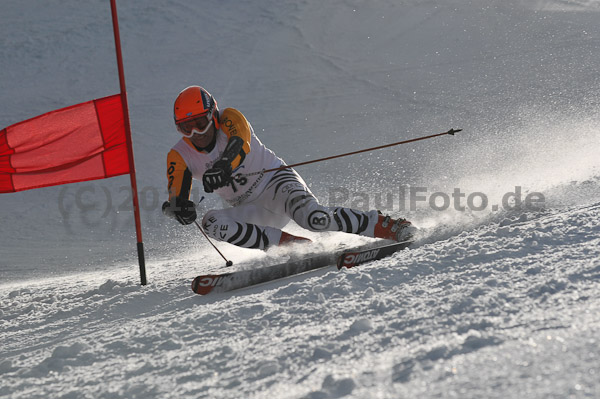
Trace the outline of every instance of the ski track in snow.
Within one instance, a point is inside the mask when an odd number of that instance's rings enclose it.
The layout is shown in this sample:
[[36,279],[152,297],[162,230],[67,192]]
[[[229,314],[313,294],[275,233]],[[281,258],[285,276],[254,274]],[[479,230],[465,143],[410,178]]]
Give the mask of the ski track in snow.
[[0,331],[3,337],[0,394],[13,398],[71,397],[86,398],[131,397],[284,397],[297,398],[443,396],[468,392],[470,397],[518,397],[529,390],[533,381],[552,376],[559,364],[565,375],[558,381],[529,392],[537,397],[552,397],[556,392],[593,397],[599,395],[598,368],[592,365],[598,357],[600,252],[599,228],[600,202],[592,205],[518,215],[350,270],[329,269],[231,293],[202,297],[191,294],[188,280],[172,280],[139,289],[135,281],[108,280],[90,289],[90,282],[74,285],[72,280],[33,284],[21,289],[2,288]]

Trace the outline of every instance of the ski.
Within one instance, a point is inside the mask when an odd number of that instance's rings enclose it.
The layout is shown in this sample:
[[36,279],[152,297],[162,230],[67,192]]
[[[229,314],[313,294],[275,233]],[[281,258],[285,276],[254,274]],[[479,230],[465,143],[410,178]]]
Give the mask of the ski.
[[337,267],[339,271],[344,267],[348,268],[348,269],[359,265],[368,262],[381,259],[391,255],[396,252],[408,248],[413,241],[405,241],[389,245],[366,249],[344,252],[340,254],[337,260]]
[[373,247],[372,245],[330,254],[323,254],[307,258],[259,268],[225,273],[199,275],[192,281],[192,290],[198,294],[204,295],[214,292],[226,292],[259,284],[326,267],[336,265],[339,271],[342,267],[351,268],[367,262],[381,259],[406,248],[413,242],[406,241],[384,246]]

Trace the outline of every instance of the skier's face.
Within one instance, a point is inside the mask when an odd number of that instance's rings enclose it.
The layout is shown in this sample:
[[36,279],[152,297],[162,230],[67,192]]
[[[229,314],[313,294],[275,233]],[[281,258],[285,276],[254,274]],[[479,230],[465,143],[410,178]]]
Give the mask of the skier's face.
[[200,148],[204,148],[209,146],[213,140],[215,135],[216,129],[213,122],[207,131],[203,134],[193,134],[190,139],[195,146]]

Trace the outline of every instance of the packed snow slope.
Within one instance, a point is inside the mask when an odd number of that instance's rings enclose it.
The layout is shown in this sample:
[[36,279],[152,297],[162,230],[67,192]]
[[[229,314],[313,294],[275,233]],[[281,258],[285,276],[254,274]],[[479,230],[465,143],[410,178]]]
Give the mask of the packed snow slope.
[[[600,397],[600,159],[600,23],[600,1],[594,0],[301,1],[281,0],[192,2],[188,1],[118,2],[150,285],[140,288],[127,177],[0,195],[0,398],[371,398],[424,397],[499,398]],[[223,262],[193,226],[182,227],[160,215],[160,205],[166,196],[165,156],[178,137],[172,123],[172,102],[181,88],[200,83],[215,95],[221,107],[237,107],[248,117],[262,141],[291,163],[459,128],[465,131],[455,135],[297,169],[323,202],[365,209],[379,208],[393,215],[407,217],[423,229],[415,248],[354,269],[339,271],[333,267],[232,293],[203,297],[192,294],[189,282],[199,273],[221,269]],[[4,0],[0,17],[0,128],[58,108],[119,92],[108,1],[49,0],[44,2]],[[338,233],[322,235],[307,233],[317,243],[261,253],[218,245],[238,268],[249,268],[368,241]],[[516,206],[515,199],[538,198],[532,206]],[[202,209],[223,205],[207,195]],[[425,200],[410,201],[410,189]]]
[[[340,272],[333,268],[231,294],[202,297],[190,295],[188,273],[156,280],[142,290],[121,274],[102,279],[98,276],[79,276],[2,289],[2,397],[17,398],[174,398],[178,397],[213,398],[398,398],[445,397],[500,398],[599,397],[599,382],[600,241],[597,224],[600,213],[600,202],[589,206],[530,213],[504,220],[358,268]],[[165,263],[164,268],[189,269],[187,261]]]

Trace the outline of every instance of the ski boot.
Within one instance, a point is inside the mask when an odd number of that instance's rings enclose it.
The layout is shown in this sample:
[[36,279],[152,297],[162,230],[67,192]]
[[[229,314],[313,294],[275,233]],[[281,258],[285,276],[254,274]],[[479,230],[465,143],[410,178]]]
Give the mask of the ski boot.
[[390,216],[384,215],[379,212],[378,221],[375,226],[374,233],[375,238],[379,238],[397,241],[398,242],[408,241],[412,240],[417,230],[410,222],[403,218],[393,219]]
[[309,243],[313,241],[310,239],[298,236],[295,236],[284,231],[282,231],[281,237],[278,245],[280,246],[283,245],[287,245],[295,243]]

